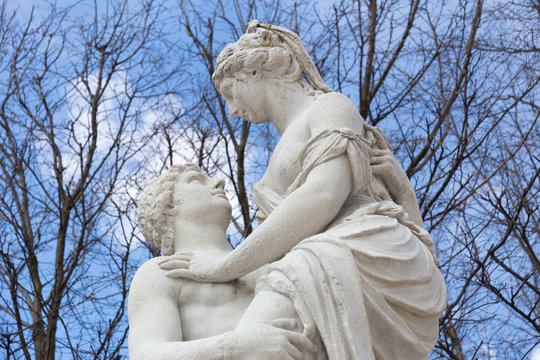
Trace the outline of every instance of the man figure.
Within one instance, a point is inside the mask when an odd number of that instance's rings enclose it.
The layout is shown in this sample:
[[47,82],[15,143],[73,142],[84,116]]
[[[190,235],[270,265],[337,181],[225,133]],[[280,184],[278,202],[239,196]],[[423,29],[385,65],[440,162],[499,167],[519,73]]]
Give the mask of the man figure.
[[[128,314],[130,329],[128,345],[131,360],[155,359],[301,359],[300,350],[314,347],[302,334],[292,331],[296,324],[286,319],[279,319],[266,324],[254,324],[233,330],[253,297],[255,281],[261,269],[236,280],[225,283],[201,283],[182,278],[168,278],[165,271],[159,268],[160,257],[149,260],[139,268],[131,284],[128,302]],[[231,217],[231,206],[224,191],[224,181],[210,178],[192,163],[184,166],[173,165],[171,169],[153,181],[144,191],[139,200],[138,221],[144,236],[166,255],[193,251],[228,252],[232,250],[225,233]]]

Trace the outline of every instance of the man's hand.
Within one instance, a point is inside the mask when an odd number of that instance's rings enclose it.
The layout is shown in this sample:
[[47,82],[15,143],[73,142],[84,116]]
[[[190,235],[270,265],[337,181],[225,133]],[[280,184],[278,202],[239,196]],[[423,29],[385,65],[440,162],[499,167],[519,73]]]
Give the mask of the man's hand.
[[228,334],[232,334],[222,345],[222,350],[228,355],[232,355],[233,359],[256,360],[273,360],[277,359],[296,360],[301,360],[303,357],[302,352],[317,352],[317,347],[304,335],[291,330],[295,328],[295,321],[291,319],[278,319],[263,323],[259,323],[239,328]]

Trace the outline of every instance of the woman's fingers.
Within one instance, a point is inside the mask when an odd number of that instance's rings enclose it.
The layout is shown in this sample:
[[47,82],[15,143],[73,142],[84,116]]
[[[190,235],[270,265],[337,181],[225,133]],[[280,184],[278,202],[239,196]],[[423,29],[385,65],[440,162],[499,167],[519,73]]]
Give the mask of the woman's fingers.
[[269,325],[286,330],[293,331],[295,330],[297,325],[296,320],[287,318],[279,318],[281,319],[276,319],[265,322]]
[[189,260],[192,258],[193,254],[192,252],[181,252],[168,256],[163,256],[158,260],[158,264],[160,265],[166,262],[173,260]]
[[188,260],[170,260],[159,265],[161,269],[165,270],[184,269],[189,269],[190,265],[190,261]]
[[166,276],[170,278],[189,278],[195,280],[197,280],[196,276],[193,273],[186,269],[174,269],[176,270],[171,270],[166,273]]
[[197,280],[195,275],[189,270],[190,266],[190,262],[192,258],[193,254],[192,252],[180,252],[174,254],[170,256],[163,256],[158,262],[160,268],[167,271],[166,276],[170,278],[189,278],[195,280]]

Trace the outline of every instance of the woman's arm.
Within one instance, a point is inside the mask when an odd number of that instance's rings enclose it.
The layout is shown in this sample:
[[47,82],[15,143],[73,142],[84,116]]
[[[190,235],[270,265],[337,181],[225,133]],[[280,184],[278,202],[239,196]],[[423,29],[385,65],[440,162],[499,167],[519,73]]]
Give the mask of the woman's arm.
[[[346,156],[342,155],[319,165],[312,169],[306,179],[305,183],[285,198],[263,223],[232,252],[228,255],[224,262],[225,268],[231,279],[241,276],[263,265],[281,258],[303,239],[322,232],[337,215],[352,190],[353,182],[351,169]],[[342,127],[349,128],[355,131],[359,128],[362,121],[354,104],[344,95],[337,93],[330,93],[318,97],[307,115],[311,134],[317,134],[331,128]]]
[[224,282],[239,278],[260,267],[281,258],[303,239],[321,232],[335,218],[351,191],[352,185],[352,174],[346,155],[342,155],[317,166],[311,170],[303,184],[284,199],[258,228],[251,234],[234,250],[224,257],[220,254],[204,253],[179,253],[165,258],[160,263],[161,268],[168,271],[167,276],[172,278],[179,277],[187,277],[198,281],[213,282]]
[[225,258],[223,270],[228,273],[228,277],[232,279],[240,277],[261,266],[281,258],[303,239],[321,232],[335,217],[351,192],[352,182],[351,171],[346,157],[342,155],[317,166],[309,174],[304,184],[297,189],[284,199],[260,226]]
[[[259,226],[233,251],[224,258],[217,255],[200,253],[174,255],[164,260],[160,265],[162,269],[169,270],[167,277],[184,277],[207,282],[227,281],[238,278],[264,265],[281,258],[303,239],[321,232],[334,219],[352,190],[352,172],[345,154],[313,167],[302,185],[286,197]],[[361,126],[361,118],[353,103],[344,94],[330,93],[318,97],[306,115],[309,120],[309,128],[312,135],[320,133],[327,129],[344,127],[357,131]]]

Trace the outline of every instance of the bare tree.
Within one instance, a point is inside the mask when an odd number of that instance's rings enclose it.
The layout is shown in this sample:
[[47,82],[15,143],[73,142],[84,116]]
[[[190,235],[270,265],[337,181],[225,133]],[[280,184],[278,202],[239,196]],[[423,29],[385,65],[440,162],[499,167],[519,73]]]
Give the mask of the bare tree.
[[[227,129],[227,124],[237,124],[223,134],[224,139],[232,135],[240,139],[242,144],[250,144],[253,139],[259,141],[258,147],[235,146],[235,160],[245,159],[244,155],[274,144],[276,135],[263,143],[255,128],[230,118],[210,82],[215,57],[225,42],[236,40],[248,20],[257,17],[262,21],[292,28],[300,34],[324,78],[337,91],[343,92],[357,103],[360,114],[370,123],[382,127],[415,187],[426,226],[438,244],[440,264],[448,284],[448,307],[441,319],[441,337],[432,358],[465,359],[501,355],[510,358],[524,357],[538,341],[538,235],[537,205],[538,183],[538,65],[538,48],[533,40],[538,37],[539,12],[537,2],[503,4],[479,0],[451,2],[405,1],[364,1],[342,0],[329,5],[296,3],[259,14],[264,5],[258,2],[217,2],[210,14],[184,0],[182,7],[183,23],[190,38],[194,58],[204,64],[203,76],[197,84],[199,93],[203,94],[203,114],[209,112],[217,129]],[[236,173],[241,161],[225,170],[231,180],[251,182],[249,171]],[[253,211],[245,201],[240,201],[244,222],[249,221]],[[214,165],[222,171],[223,167],[214,161]]]
[[135,223],[135,204],[138,193],[148,180],[175,161],[194,161],[211,174],[226,177],[235,207],[231,243],[236,243],[253,231],[255,209],[250,200],[253,185],[261,176],[277,138],[275,130],[233,118],[211,82],[216,57],[227,42],[236,41],[252,18],[298,31],[325,80],[336,90],[352,98],[365,120],[383,129],[414,186],[426,225],[438,247],[439,264],[448,284],[448,307],[441,317],[439,342],[432,354],[433,359],[524,358],[538,342],[540,307],[538,243],[539,147],[538,106],[540,8],[537,1],[509,1],[343,0],[332,3],[217,0],[204,4],[185,0],[168,6],[151,1],[130,9],[128,1],[62,10],[51,6],[50,15],[38,19],[34,14],[25,22],[8,12],[4,0],[0,15],[0,97],[0,171],[1,297],[2,321],[0,347],[7,358],[49,359],[60,353],[77,358],[122,358],[127,330],[124,308],[129,280],[143,259],[160,254],[141,239]]
[[121,357],[127,333],[124,311],[129,281],[136,267],[132,259],[136,232],[134,226],[128,226],[125,218],[133,204],[120,196],[133,176],[143,164],[138,154],[150,143],[150,136],[176,119],[162,119],[161,125],[152,122],[154,108],[171,93],[177,63],[172,66],[167,65],[162,6],[151,0],[132,9],[127,1],[83,7],[62,9],[52,6],[44,17],[31,12],[24,23],[18,15],[7,10],[7,2],[3,1],[0,9],[1,73],[2,90],[0,101],[0,184],[2,195],[0,202],[1,233],[0,256],[2,327],[1,343],[6,358],[53,359],[59,354],[79,358],[113,359]]
[[[191,87],[192,94],[196,94],[192,100],[195,116],[193,129],[197,134],[197,141],[193,142],[193,150],[198,153],[197,160],[199,165],[211,174],[218,172],[228,180],[238,205],[233,221],[237,233],[242,237],[249,235],[253,229],[253,223],[255,210],[251,204],[251,188],[256,178],[261,176],[267,162],[271,147],[275,142],[275,132],[268,127],[252,127],[248,121],[230,116],[226,104],[212,84],[211,79],[214,69],[215,59],[226,43],[236,40],[243,34],[248,21],[255,18],[272,23],[287,22],[294,17],[294,10],[298,8],[298,4],[285,7],[280,3],[261,1],[223,1],[219,0],[203,8],[190,1],[180,2],[181,22],[188,39],[180,44],[179,49],[190,53],[194,62],[191,67],[192,78]],[[239,241],[237,236],[231,240],[234,244]]]

